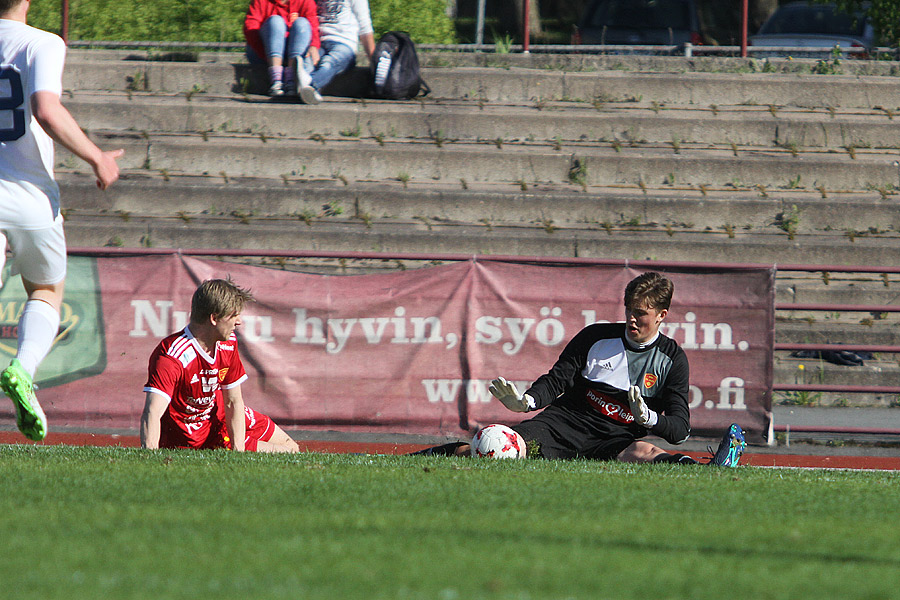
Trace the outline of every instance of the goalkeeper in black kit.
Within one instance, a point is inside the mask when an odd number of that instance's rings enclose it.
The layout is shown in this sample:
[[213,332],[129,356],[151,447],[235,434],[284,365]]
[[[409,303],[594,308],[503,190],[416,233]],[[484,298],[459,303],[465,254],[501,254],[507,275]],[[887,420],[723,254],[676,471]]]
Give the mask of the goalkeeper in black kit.
[[[543,409],[538,415],[511,427],[525,439],[530,455],[551,459],[585,458],[629,462],[663,462],[691,464],[698,462],[685,454],[671,454],[643,439],[649,432],[675,445],[682,443],[690,436],[689,385],[689,364],[684,352],[676,342],[658,331],[670,308],[674,287],[670,280],[653,271],[636,277],[625,287],[625,323],[592,324],[584,328],[569,342],[552,368],[522,394],[514,384],[501,377],[491,381],[490,392],[510,410],[522,413]],[[732,424],[709,463],[721,466],[736,466],[746,445],[740,426]],[[425,450],[424,454],[465,454],[470,450],[467,443],[454,443]]]

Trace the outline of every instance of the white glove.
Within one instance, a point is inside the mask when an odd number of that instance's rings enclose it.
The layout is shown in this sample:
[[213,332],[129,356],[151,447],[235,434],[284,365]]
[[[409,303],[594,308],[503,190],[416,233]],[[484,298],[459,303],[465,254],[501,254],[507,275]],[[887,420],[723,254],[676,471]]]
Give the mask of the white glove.
[[630,386],[628,393],[628,399],[631,411],[635,418],[635,422],[649,429],[656,425],[658,421],[658,414],[654,411],[648,408],[641,394],[639,386]]
[[517,389],[514,383],[509,382],[502,377],[499,377],[491,382],[489,389],[490,393],[495,397],[510,410],[516,412],[526,412],[535,408],[536,404],[533,398],[526,394],[520,394]]

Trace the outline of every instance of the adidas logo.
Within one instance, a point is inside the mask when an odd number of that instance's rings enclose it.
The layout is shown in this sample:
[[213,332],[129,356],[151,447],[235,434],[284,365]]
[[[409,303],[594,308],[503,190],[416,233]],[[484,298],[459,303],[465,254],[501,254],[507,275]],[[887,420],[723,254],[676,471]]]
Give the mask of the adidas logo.
[[197,374],[194,374],[190,382],[191,384],[198,383],[199,381]]

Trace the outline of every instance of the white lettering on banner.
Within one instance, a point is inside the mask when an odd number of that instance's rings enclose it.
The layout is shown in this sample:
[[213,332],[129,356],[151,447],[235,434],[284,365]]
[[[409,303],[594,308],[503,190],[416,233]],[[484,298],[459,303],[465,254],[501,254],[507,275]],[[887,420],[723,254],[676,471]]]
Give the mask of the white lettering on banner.
[[272,334],[272,317],[268,316],[254,316],[246,315],[242,317],[243,324],[242,333],[248,342],[273,342],[275,339]]
[[[406,317],[406,310],[403,306],[394,308],[394,317],[363,317],[323,319],[309,316],[306,308],[293,308],[295,319],[294,335],[290,343],[297,344],[324,345],[328,354],[337,354],[344,350],[349,340],[353,337],[358,325],[363,338],[368,343],[373,345],[383,343],[390,334],[390,344],[421,344],[446,342],[446,349],[453,349],[459,342],[459,334],[452,333],[442,334],[442,326],[440,318],[436,316],[418,317]],[[412,338],[407,333],[409,325],[412,330]]]
[[[492,402],[494,398],[489,390],[490,380],[433,379],[423,379],[422,383],[426,393],[426,397],[429,403],[448,403],[456,401],[461,387],[465,385],[466,401],[471,404],[479,403],[484,404]],[[515,381],[514,384],[521,390],[528,389],[532,383],[528,381]]]
[[[464,385],[466,401],[471,404],[479,403],[484,404],[492,402],[495,398],[489,393],[490,380],[435,379],[423,379],[422,384],[425,390],[426,398],[429,403],[449,403],[457,401],[460,390]],[[747,410],[744,398],[745,393],[744,380],[738,377],[724,377],[716,390],[719,395],[718,405],[710,399],[703,403],[703,394],[700,388],[694,385],[690,385],[689,396],[689,409],[696,409],[702,406],[707,409],[726,410]],[[523,391],[528,389],[531,385],[531,381],[514,381],[517,388]],[[609,413],[612,409],[593,398],[600,408],[604,408]]]
[[184,328],[187,323],[188,316],[186,311],[172,311],[170,324],[170,311],[173,305],[171,301],[158,300],[152,303],[148,300],[132,300],[131,305],[134,310],[134,327],[129,333],[129,337],[145,337],[149,334],[144,325],[149,326],[149,333],[156,338],[164,337],[170,333]]
[[747,410],[745,402],[745,391],[744,386],[745,382],[743,378],[729,376],[722,379],[716,390],[718,394],[718,404],[712,400],[703,401],[703,393],[697,386],[691,385],[689,397],[689,408],[694,409],[702,406],[707,409],[730,410],[738,410],[743,411]]

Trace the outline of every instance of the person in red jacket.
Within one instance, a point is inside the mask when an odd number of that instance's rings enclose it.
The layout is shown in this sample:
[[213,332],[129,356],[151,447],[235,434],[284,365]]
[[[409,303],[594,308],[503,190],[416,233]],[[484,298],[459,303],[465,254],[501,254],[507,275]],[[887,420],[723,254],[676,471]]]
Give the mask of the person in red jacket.
[[303,67],[302,57],[307,54],[314,65],[319,59],[320,38],[316,4],[313,0],[251,0],[244,22],[244,35],[248,46],[247,53],[250,63],[267,63],[270,82],[269,95],[274,97],[286,94],[298,94],[304,103],[317,103],[318,97],[311,85],[310,76]]

